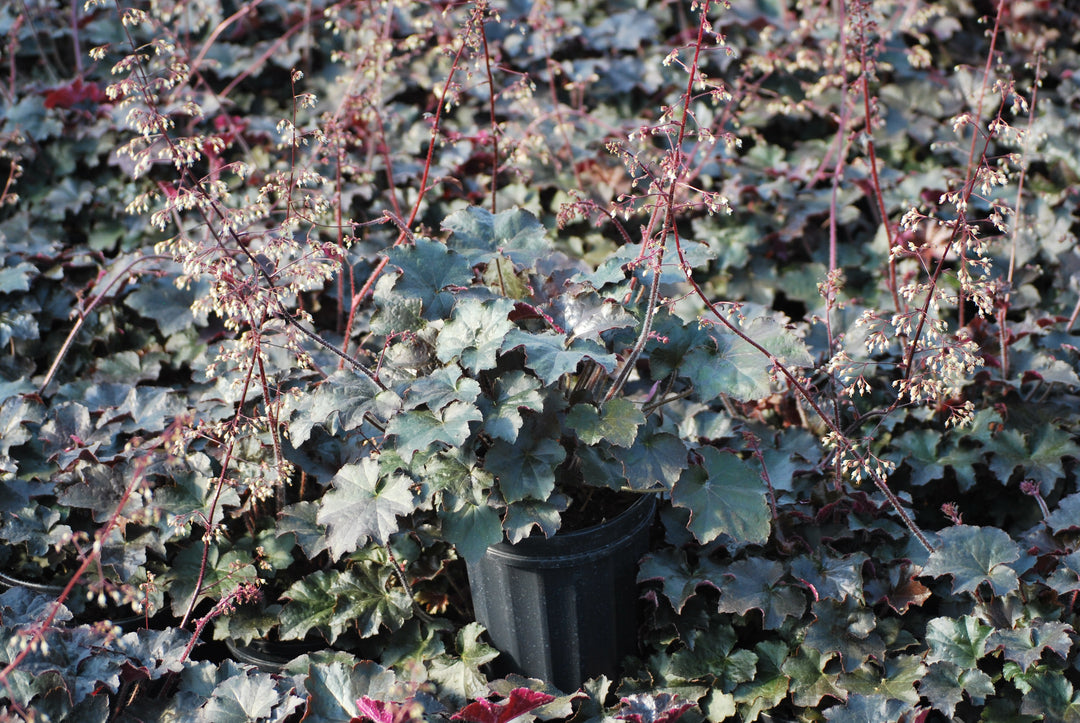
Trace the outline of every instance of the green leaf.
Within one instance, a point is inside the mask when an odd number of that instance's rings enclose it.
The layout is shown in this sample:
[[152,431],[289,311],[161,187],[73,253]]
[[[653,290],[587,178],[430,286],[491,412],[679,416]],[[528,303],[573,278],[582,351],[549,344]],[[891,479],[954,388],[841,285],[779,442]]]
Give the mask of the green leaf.
[[1073,529],[1080,528],[1080,493],[1075,493],[1060,500],[1056,509],[1046,518],[1046,522],[1050,529],[1056,534]]
[[310,439],[312,429],[316,424],[321,425],[331,434],[355,429],[364,424],[366,415],[370,414],[377,420],[388,420],[401,409],[402,402],[396,393],[382,389],[368,376],[351,371],[336,371],[294,403],[289,425],[289,437],[295,447],[301,445]]
[[731,625],[715,625],[706,630],[692,631],[686,639],[686,646],[672,654],[670,674],[684,680],[715,680],[718,687],[725,692],[731,692],[740,683],[754,679],[759,656],[747,649],[734,649],[737,637]]
[[[581,472],[583,480],[590,486],[605,487],[612,489],[620,489],[630,483],[627,477],[627,469],[624,462],[618,458],[624,450],[618,450],[608,444],[604,443],[593,446],[587,446],[579,445],[575,448],[574,455]],[[647,487],[632,486],[638,489],[646,489],[654,486],[651,481]]]
[[0,293],[9,293],[13,291],[19,291],[26,292],[30,290],[30,280],[39,275],[37,267],[27,262],[20,262],[12,266],[6,265],[0,267]]
[[924,576],[938,577],[944,575],[953,576],[953,593],[967,592],[974,593],[982,583],[989,582],[998,596],[1016,589],[1018,582],[1017,572],[1008,565],[1020,558],[1021,550],[1005,531],[997,528],[958,525],[939,532],[940,545],[930,556],[922,572]]
[[[474,456],[465,449],[451,449],[437,453],[424,463],[420,476],[426,488],[439,492],[444,492],[468,502],[479,504],[486,496],[486,491],[494,485],[494,478],[488,471],[478,466]],[[387,458],[385,454],[380,457],[381,462]]]
[[17,395],[4,399],[0,405],[0,455],[7,456],[12,448],[23,444],[31,439],[34,435],[24,426],[37,424],[43,421],[45,416],[45,407],[39,402],[35,401],[33,397]]
[[33,312],[20,310],[6,310],[0,310],[0,347],[8,347],[12,340],[34,340],[39,338],[39,329],[37,321]]
[[555,477],[555,468],[565,460],[566,451],[557,440],[540,435],[522,434],[513,445],[496,439],[485,456],[485,468],[498,478],[500,491],[507,502],[512,503],[526,499],[545,500],[554,491]]
[[294,534],[297,543],[308,558],[312,558],[328,548],[328,542],[325,529],[317,521],[317,517],[320,507],[317,502],[303,501],[286,506],[280,513],[278,521],[275,527],[276,534],[281,535]]
[[932,481],[945,477],[945,467],[938,452],[938,444],[941,438],[941,432],[930,429],[912,429],[899,436],[894,443],[896,451],[888,455],[888,459],[896,464],[906,463],[911,475],[911,483],[916,486],[922,486]]
[[418,379],[411,384],[405,397],[405,409],[413,409],[423,404],[431,411],[441,410],[453,402],[473,403],[480,394],[480,384],[474,379],[462,376],[461,369],[456,366],[438,367],[427,375]]
[[583,338],[601,342],[601,332],[635,325],[637,320],[613,299],[601,297],[589,284],[577,284],[564,289],[553,299],[550,311],[553,322],[573,338]]
[[603,347],[595,342],[581,339],[569,341],[564,334],[552,331],[532,333],[516,329],[507,335],[503,347],[503,351],[509,351],[518,347],[522,347],[526,355],[528,368],[532,369],[545,385],[552,385],[564,374],[573,373],[583,359],[590,359],[609,372],[613,370],[617,362],[615,355],[607,353]]
[[226,678],[215,687],[211,696],[199,711],[200,720],[216,723],[247,723],[251,721],[284,721],[302,702],[301,698],[288,694],[280,695],[276,689],[275,680],[270,674],[249,670]]
[[623,467],[623,474],[631,487],[637,490],[670,489],[681,473],[688,465],[686,444],[678,436],[657,430],[655,422],[651,420],[639,430],[638,438],[628,450],[611,450]]
[[1067,457],[1080,458],[1080,447],[1072,439],[1071,434],[1047,422],[1036,426],[1030,438],[1012,429],[1005,430],[994,435],[991,448],[990,467],[1003,482],[1007,481],[1017,467],[1022,468],[1025,476],[1039,481],[1044,494],[1048,494],[1057,480],[1064,476],[1063,459]]
[[1058,559],[1057,567],[1047,580],[1047,584],[1059,594],[1063,595],[1080,591],[1080,549]]
[[200,570],[205,570],[198,593],[198,599],[208,598],[216,601],[233,590],[242,583],[256,582],[258,575],[250,554],[239,550],[222,551],[217,543],[210,543],[205,555],[205,569],[203,565],[203,545],[197,542],[177,554],[169,571],[159,577],[159,582],[169,591],[173,614],[178,617],[185,615],[189,607],[191,599],[196,593],[196,585],[200,578]]
[[820,548],[811,555],[803,555],[791,560],[791,574],[809,587],[816,599],[830,598],[842,602],[850,596],[859,602],[863,602],[863,591],[862,568],[869,558],[865,553],[859,552],[837,557],[829,548]]
[[718,611],[744,615],[752,609],[760,610],[763,616],[763,627],[768,630],[777,629],[787,617],[800,617],[806,609],[806,602],[803,593],[786,583],[779,582],[786,575],[783,563],[753,557],[731,563],[723,574],[727,579],[721,586],[721,594]]
[[391,587],[390,582],[397,582],[391,569],[372,563],[361,563],[344,572],[319,570],[292,584],[282,597],[288,601],[281,610],[279,635],[284,639],[303,639],[313,629],[326,629],[332,641],[354,625],[361,637],[371,637],[383,627],[396,631],[411,613],[411,598],[399,587]]
[[493,437],[511,443],[515,442],[523,423],[521,409],[539,412],[543,410],[543,398],[539,392],[540,384],[538,380],[522,371],[513,371],[499,376],[495,383],[493,399],[486,405],[482,399],[481,406],[484,416],[484,431]]
[[706,558],[697,569],[691,569],[684,551],[676,548],[665,548],[653,553],[647,554],[640,563],[638,577],[639,582],[658,580],[662,582],[663,593],[671,603],[676,612],[680,613],[688,600],[695,594],[699,586],[708,585],[719,591],[722,585],[722,568]]
[[786,660],[789,649],[783,641],[766,641],[756,642],[754,649],[758,657],[757,671],[753,681],[740,684],[734,692],[735,700],[743,705],[746,720],[756,719],[761,713],[773,709],[788,697],[790,678],[782,671],[782,664]]
[[842,684],[851,694],[872,695],[881,695],[890,700],[898,700],[910,706],[915,706],[919,703],[920,695],[915,686],[925,673],[925,667],[919,655],[904,655],[885,658],[883,669],[880,674],[876,669],[864,666],[843,678]]
[[370,324],[373,333],[384,336],[389,336],[409,331],[418,331],[424,327],[426,323],[422,317],[423,309],[423,302],[421,298],[405,297],[400,295],[391,290],[384,292],[382,286],[377,286],[375,298],[377,308],[371,319]]
[[1059,670],[1048,670],[1028,681],[1032,689],[1024,696],[1020,709],[1022,713],[1042,715],[1046,722],[1064,723],[1080,720],[1080,693],[1075,692],[1073,686]]
[[1069,633],[1073,632],[1073,628],[1065,623],[1045,621],[1033,621],[1030,627],[1023,627],[1011,630],[995,630],[986,641],[989,650],[1002,648],[1005,659],[1015,661],[1025,672],[1040,659],[1044,650],[1049,649],[1058,654],[1063,659],[1067,659],[1072,643]]
[[368,457],[360,462],[344,466],[332,481],[333,489],[323,495],[316,522],[328,527],[327,541],[332,555],[335,559],[354,550],[369,538],[385,545],[390,535],[398,529],[397,516],[410,514],[415,509],[409,478],[395,474],[381,480],[377,461]]
[[377,700],[394,700],[397,684],[394,673],[370,661],[365,661],[351,666],[342,660],[323,661],[313,657],[307,665],[306,676],[303,680],[303,686],[307,694],[307,709],[304,716],[305,723],[339,723],[352,720],[360,714],[355,701],[366,695]]
[[561,495],[556,495],[545,501],[527,499],[509,505],[502,526],[510,543],[519,542],[532,534],[534,527],[538,528],[548,539],[556,534],[561,524],[561,513],[567,509],[567,499]]
[[939,661],[931,664],[928,668],[927,672],[919,682],[919,693],[930,701],[933,708],[952,718],[957,704],[963,699],[964,688],[960,682],[960,675],[964,672],[962,668],[952,663]]
[[454,295],[446,288],[471,285],[472,277],[471,266],[465,258],[438,242],[426,239],[419,239],[412,245],[396,246],[387,251],[387,260],[401,271],[393,287],[394,293],[402,297],[419,299],[423,306],[423,317],[429,320],[448,317],[454,304]]
[[511,300],[501,298],[484,300],[464,299],[455,307],[452,319],[445,324],[436,341],[436,352],[438,359],[445,363],[457,358],[466,369],[474,373],[493,368],[496,364],[496,356],[508,333],[516,329],[516,325],[507,318],[514,305]]
[[417,451],[427,451],[434,445],[461,446],[470,435],[469,422],[479,422],[482,418],[480,410],[474,405],[462,402],[452,402],[442,409],[434,410],[413,410],[401,413],[392,418],[386,429],[386,434],[397,437],[397,451],[407,463]]
[[792,701],[795,705],[805,707],[818,707],[824,697],[831,697],[843,701],[847,699],[848,692],[839,686],[839,674],[824,672],[829,658],[823,658],[820,652],[807,647],[800,647],[796,654],[783,662],[782,670],[790,679],[789,685],[792,695]]
[[1063,461],[1066,458],[1080,459],[1080,446],[1073,441],[1073,433],[1049,424],[1044,424],[1037,427],[1030,441],[1030,451],[1027,458],[1023,463],[1025,476],[1040,481],[1044,493],[1049,493],[1057,480],[1065,476]]
[[699,450],[704,458],[704,465],[690,467],[681,475],[672,492],[672,504],[690,510],[691,518],[688,527],[698,540],[704,543],[710,542],[722,534],[728,535],[740,544],[752,543],[761,544],[767,541],[770,531],[770,514],[759,471],[749,463],[730,453],[722,452],[712,447],[706,447]]
[[[718,326],[710,326],[709,331],[712,345],[696,347],[687,354],[681,373],[690,378],[699,399],[709,402],[724,394],[740,401],[750,401],[762,398],[772,393],[772,364],[766,356],[734,333]],[[789,367],[809,366],[814,362],[803,341],[784,325],[772,317],[762,315],[753,317],[743,323],[740,330]]]
[[330,591],[339,599],[329,624],[332,630],[342,630],[354,625],[361,637],[370,637],[385,628],[392,632],[398,630],[406,619],[412,615],[412,601],[407,592],[398,585],[398,580],[390,565],[381,565],[373,563],[366,563],[353,566],[339,577]]
[[873,611],[863,606],[853,598],[849,598],[845,603],[824,599],[815,602],[812,607],[815,619],[807,630],[803,645],[818,651],[823,657],[828,658],[839,655],[845,671],[850,672],[856,670],[872,657],[881,662],[885,656],[885,644],[876,630],[877,620]]
[[626,398],[615,398],[610,401],[600,410],[589,404],[575,404],[566,415],[566,424],[577,433],[578,437],[587,445],[594,445],[603,440],[620,447],[630,447],[634,442],[640,428],[645,422],[645,418],[638,406]]
[[882,723],[886,721],[898,721],[903,713],[910,710],[909,706],[901,702],[883,695],[872,695],[852,694],[846,704],[830,707],[824,711],[825,720],[835,723]]
[[[448,244],[467,257],[474,263],[491,258],[498,251],[510,252],[521,251],[528,257],[536,256],[550,251],[551,246],[544,227],[531,212],[516,207],[494,214],[482,207],[471,206],[451,214],[442,221],[442,228],[453,232]],[[519,255],[511,253],[511,257]]]
[[459,553],[469,563],[478,562],[484,555],[488,547],[502,541],[503,537],[502,523],[497,512],[486,505],[467,504],[456,510],[444,510],[439,513],[442,524],[442,531],[446,539],[453,544]]
[[191,309],[192,305],[199,296],[205,296],[209,290],[209,285],[206,281],[181,288],[177,286],[175,276],[140,278],[138,287],[124,298],[124,304],[143,316],[154,320],[163,335],[169,337],[187,327],[197,324],[205,326],[208,319],[204,313],[196,318]]
[[988,652],[988,639],[993,631],[973,616],[964,616],[959,619],[941,617],[930,620],[927,625],[926,640],[930,650],[926,658],[928,662],[942,661],[952,663],[965,670],[977,668],[978,663]]
[[458,633],[456,637],[457,656],[443,656],[432,661],[429,673],[434,681],[439,682],[443,693],[458,703],[484,695],[486,691],[486,678],[479,668],[498,656],[499,652],[479,640],[484,628],[477,623],[468,623]]

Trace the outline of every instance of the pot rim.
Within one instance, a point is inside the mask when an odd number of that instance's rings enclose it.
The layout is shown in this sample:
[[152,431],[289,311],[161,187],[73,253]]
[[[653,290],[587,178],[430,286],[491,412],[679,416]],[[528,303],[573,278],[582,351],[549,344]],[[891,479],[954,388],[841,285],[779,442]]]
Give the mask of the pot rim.
[[556,533],[554,537],[532,536],[515,543],[504,541],[491,546],[487,550],[488,555],[506,560],[544,558],[554,563],[571,563],[577,560],[603,554],[610,549],[622,546],[652,522],[657,502],[655,493],[642,495],[625,510],[615,517],[593,526],[567,533]]

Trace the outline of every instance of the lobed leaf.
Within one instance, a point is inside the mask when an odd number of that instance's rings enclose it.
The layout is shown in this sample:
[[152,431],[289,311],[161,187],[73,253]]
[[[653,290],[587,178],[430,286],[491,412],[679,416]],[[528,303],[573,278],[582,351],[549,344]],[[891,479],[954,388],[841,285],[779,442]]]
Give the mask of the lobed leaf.
[[344,466],[332,480],[333,489],[324,495],[316,519],[318,523],[327,527],[327,544],[335,559],[354,550],[369,539],[385,545],[390,535],[398,529],[397,516],[413,513],[415,507],[409,479],[401,474],[380,478],[378,461],[367,457],[361,462]]
[[769,536],[771,519],[759,471],[734,454],[722,452],[712,447],[699,450],[704,459],[703,465],[691,467],[682,473],[672,491],[672,504],[690,510],[691,517],[688,527],[698,540],[704,543],[710,542],[722,534],[728,535],[739,544],[766,542]]
[[985,582],[990,583],[996,594],[1001,595],[1015,589],[1018,583],[1017,572],[1009,565],[1021,558],[1021,551],[1017,543],[1012,540],[1007,533],[999,528],[958,525],[939,532],[940,545],[930,556],[922,571],[922,575],[935,577],[946,575],[953,576],[953,593],[968,592],[974,594],[978,587]]

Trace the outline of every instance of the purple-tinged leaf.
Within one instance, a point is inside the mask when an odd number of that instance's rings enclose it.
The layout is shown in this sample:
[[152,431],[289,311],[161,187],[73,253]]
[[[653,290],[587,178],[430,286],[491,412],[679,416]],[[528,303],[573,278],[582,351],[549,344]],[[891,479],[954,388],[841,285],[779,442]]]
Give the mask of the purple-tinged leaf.
[[1067,659],[1072,643],[1070,635],[1074,628],[1061,622],[1036,621],[1029,627],[1023,627],[1012,630],[995,630],[987,640],[988,651],[1001,648],[1006,659],[1016,662],[1025,671],[1041,658],[1044,651],[1048,649],[1058,654],[1063,659]]
[[1059,594],[1063,595],[1080,591],[1080,549],[1060,558],[1057,567],[1047,580],[1047,584]]
[[662,581],[664,595],[668,598],[676,612],[681,612],[684,605],[696,592],[697,588],[702,585],[708,585],[719,591],[722,580],[722,569],[707,559],[697,569],[691,570],[684,551],[676,548],[666,548],[646,555],[640,563],[638,577],[639,582],[654,580]]

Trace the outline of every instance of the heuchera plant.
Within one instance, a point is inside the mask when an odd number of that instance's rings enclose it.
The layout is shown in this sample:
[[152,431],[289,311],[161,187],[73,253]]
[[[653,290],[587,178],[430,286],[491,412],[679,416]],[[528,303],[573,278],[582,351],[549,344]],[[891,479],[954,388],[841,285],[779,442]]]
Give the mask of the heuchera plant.
[[[372,365],[356,362],[295,403],[289,438],[297,446],[306,442],[314,422],[358,440],[383,438],[378,454],[345,465],[333,479],[333,489],[321,499],[316,521],[327,526],[331,554],[346,555],[370,539],[385,544],[400,527],[399,518],[433,508],[445,535],[468,560],[505,537],[517,542],[537,528],[550,537],[560,528],[562,514],[585,505],[597,488],[669,494],[674,505],[691,511],[689,529],[705,544],[723,535],[734,544],[763,543],[769,536],[770,514],[758,471],[740,457],[696,444],[693,426],[679,424],[679,410],[723,395],[744,402],[770,395],[770,363],[731,331],[647,305],[650,258],[622,254],[593,270],[560,254],[537,219],[520,208],[495,214],[472,206],[448,217],[442,226],[451,233],[446,243],[420,238],[389,252],[386,276],[376,285],[371,319]],[[793,367],[811,362],[804,344],[773,314],[743,310],[744,324],[771,353]]]
[[[0,709],[21,720],[323,721],[451,718],[571,720],[1078,720],[1078,430],[1077,121],[1080,24],[1068,2],[659,2],[568,0],[505,2],[102,0],[88,3],[0,3],[0,559],[10,588],[0,593]],[[495,654],[469,613],[461,563],[500,539],[555,533],[614,490],[659,496],[662,510],[639,576],[644,614],[638,650],[618,682],[599,677],[568,696],[541,681],[487,678]],[[234,647],[256,638],[328,646],[264,670],[231,660]]]

